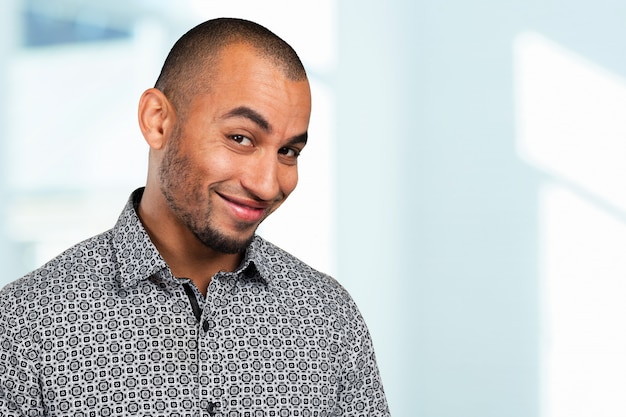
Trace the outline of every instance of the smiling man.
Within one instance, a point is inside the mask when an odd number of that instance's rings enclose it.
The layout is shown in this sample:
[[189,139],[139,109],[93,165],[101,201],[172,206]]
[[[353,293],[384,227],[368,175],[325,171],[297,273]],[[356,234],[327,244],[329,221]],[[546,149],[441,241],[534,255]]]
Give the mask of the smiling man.
[[337,281],[317,271],[255,234],[258,225],[284,202],[298,184],[297,160],[306,143],[311,104],[309,83],[302,63],[289,45],[262,26],[240,19],[215,19],[199,25],[183,36],[171,49],[155,87],[144,92],[139,103],[139,126],[150,149],[147,186],[134,192],[114,228],[73,247],[35,271],[5,287],[0,294],[0,416],[389,416],[369,334],[355,303]]

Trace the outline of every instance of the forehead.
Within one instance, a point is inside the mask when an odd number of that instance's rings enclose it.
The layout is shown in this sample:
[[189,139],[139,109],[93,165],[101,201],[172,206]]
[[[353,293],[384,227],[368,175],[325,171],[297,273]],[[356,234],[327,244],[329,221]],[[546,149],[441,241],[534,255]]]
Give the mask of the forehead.
[[296,81],[289,79],[282,69],[272,60],[262,55],[257,49],[245,44],[233,44],[224,47],[213,62],[205,68],[205,76],[199,77],[197,89],[192,103],[207,105],[207,99],[211,102],[211,111],[224,113],[241,106],[247,106],[269,117],[272,113],[293,119],[305,119],[308,124],[311,107],[310,87],[307,80]]

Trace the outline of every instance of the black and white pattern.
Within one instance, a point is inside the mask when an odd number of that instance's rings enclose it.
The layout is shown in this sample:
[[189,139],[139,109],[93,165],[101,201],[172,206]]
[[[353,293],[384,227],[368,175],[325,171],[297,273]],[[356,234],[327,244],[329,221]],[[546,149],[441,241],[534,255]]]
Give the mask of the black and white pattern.
[[231,273],[218,273],[212,280],[205,299],[189,280],[174,278],[135,215],[133,200],[141,197],[137,191],[128,203],[115,227],[70,249],[37,270],[4,288],[0,294],[0,416],[148,416],[267,417],[385,416],[389,414],[368,331],[352,299],[338,283],[257,236],[239,268]]

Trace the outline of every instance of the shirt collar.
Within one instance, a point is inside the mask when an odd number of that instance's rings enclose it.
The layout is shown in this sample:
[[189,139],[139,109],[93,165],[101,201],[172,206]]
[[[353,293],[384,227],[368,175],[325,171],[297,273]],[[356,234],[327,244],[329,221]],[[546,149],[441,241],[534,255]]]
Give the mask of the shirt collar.
[[134,286],[140,281],[144,280],[164,269],[169,268],[150,239],[137,214],[136,209],[143,193],[143,187],[132,193],[113,230],[113,246],[119,270],[118,278],[122,287]]
[[[166,263],[150,239],[139,218],[136,211],[145,188],[139,188],[132,193],[113,230],[113,246],[119,268],[119,274],[118,278],[123,288],[133,286],[155,274],[169,269]],[[234,272],[238,276],[242,276],[251,279],[259,278],[266,283],[270,283],[273,273],[270,265],[277,261],[273,256],[278,256],[276,249],[269,243],[256,234],[245,253],[243,260]]]
[[276,253],[274,248],[269,243],[256,234],[247,249],[244,257],[240,265],[235,272],[241,272],[248,278],[258,277],[267,284],[269,284],[273,275],[270,264],[275,263],[276,259],[272,259],[271,256]]

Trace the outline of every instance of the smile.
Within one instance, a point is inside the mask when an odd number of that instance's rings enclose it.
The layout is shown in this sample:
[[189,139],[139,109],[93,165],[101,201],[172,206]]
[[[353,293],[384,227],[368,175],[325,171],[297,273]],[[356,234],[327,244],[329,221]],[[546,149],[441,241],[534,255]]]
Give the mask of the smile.
[[249,200],[245,200],[227,196],[217,193],[223,200],[229,208],[234,216],[240,221],[248,222],[252,223],[257,222],[262,219],[268,207],[267,204]]

